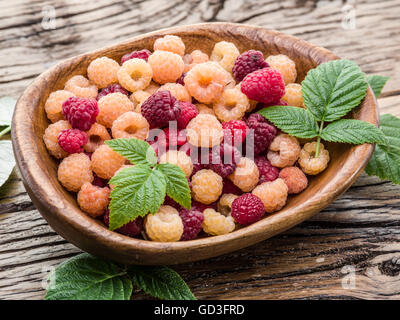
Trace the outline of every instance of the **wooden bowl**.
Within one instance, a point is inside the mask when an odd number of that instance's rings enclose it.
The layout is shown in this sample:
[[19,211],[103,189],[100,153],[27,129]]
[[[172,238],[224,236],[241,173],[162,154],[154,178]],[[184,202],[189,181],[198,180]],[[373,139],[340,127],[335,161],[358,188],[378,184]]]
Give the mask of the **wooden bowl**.
[[[251,49],[262,51],[265,56],[281,53],[287,55],[296,62],[298,74],[297,82],[301,82],[309,69],[314,68],[320,63],[339,58],[329,51],[288,35],[258,27],[226,23],[209,23],[187,26],[180,26],[162,30],[135,37],[122,43],[71,58],[60,63],[36,78],[19,99],[15,110],[12,127],[12,139],[17,163],[32,201],[53,229],[67,240],[83,250],[95,255],[114,260],[122,263],[152,265],[184,263],[213,257],[246,247],[278,234],[302,222],[321,210],[347,190],[365,167],[374,149],[373,145],[352,146],[344,144],[330,144],[331,163],[325,171],[311,180],[308,188],[299,195],[290,197],[286,206],[280,211],[270,215],[256,223],[226,235],[203,238],[186,242],[162,243],[130,238],[109,230],[100,222],[89,217],[79,209],[74,195],[65,190],[57,180],[57,161],[49,155],[42,139],[44,131],[49,124],[44,109],[44,103],[51,92],[63,88],[67,79],[74,75],[85,74],[89,63],[94,59],[105,55],[119,61],[122,55],[131,51],[146,48],[151,50],[156,39],[167,34],[179,35],[185,43],[187,52],[199,49],[210,54],[215,43],[222,40],[234,42],[241,52]],[[377,104],[370,88],[362,104],[353,113],[354,117],[378,125]]]

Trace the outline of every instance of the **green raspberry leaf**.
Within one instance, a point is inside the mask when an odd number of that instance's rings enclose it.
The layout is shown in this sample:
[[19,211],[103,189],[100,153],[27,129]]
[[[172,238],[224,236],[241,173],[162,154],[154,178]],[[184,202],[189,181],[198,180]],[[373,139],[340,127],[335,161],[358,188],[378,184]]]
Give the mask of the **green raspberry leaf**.
[[308,110],[313,114],[317,121],[326,121],[328,122],[336,120],[347,114],[351,110],[360,104],[366,94],[367,88],[367,84],[364,73],[361,70],[354,62],[347,60],[336,60],[323,63],[316,68],[309,71],[306,77],[302,83],[302,93],[304,102]]
[[183,279],[173,270],[165,266],[129,266],[128,272],[132,279],[134,284],[145,292],[160,299],[169,300],[197,300]]
[[7,140],[4,140],[0,141],[0,187],[6,182],[11,174],[13,169],[15,165],[15,159],[13,153],[12,145],[11,141]]
[[188,182],[185,175],[183,171],[179,166],[167,163],[156,165],[156,170],[158,170],[164,174],[167,184],[166,191],[168,196],[170,197],[178,203],[188,209],[190,209],[191,205],[191,193]]
[[315,119],[312,114],[308,111],[302,108],[289,106],[272,106],[263,109],[258,112],[264,117],[273,123],[277,127],[290,135],[302,138],[313,138],[318,136],[318,125]]
[[380,128],[385,136],[386,144],[378,144],[365,170],[368,175],[375,175],[384,180],[389,180],[396,184],[400,184],[400,119],[390,114],[381,115],[380,122]]
[[153,165],[157,163],[157,157],[155,152],[153,148],[145,141],[134,138],[123,138],[121,139],[115,139],[104,141],[108,146],[116,152],[123,156],[134,164],[148,164]]
[[389,79],[389,77],[377,75],[369,75],[371,76],[367,76],[367,81],[374,93],[377,99],[380,95],[382,90],[386,83]]
[[329,125],[324,128],[321,134],[321,138],[327,141],[333,142],[348,143],[352,144],[375,143],[385,143],[385,137],[382,131],[370,123],[359,120],[349,119],[342,119],[329,124]]
[[122,269],[115,264],[90,255],[85,252],[72,258],[64,262],[57,267],[54,273],[50,275],[50,283],[45,298],[47,300],[130,300],[132,293],[132,283],[127,275],[126,271]]
[[12,117],[16,102],[16,99],[13,98],[8,96],[3,96],[5,97],[0,98],[0,126],[10,126],[11,124]]
[[140,216],[143,217],[149,213],[156,213],[164,200],[166,192],[166,180],[164,174],[158,170],[152,168],[148,165],[140,164],[132,167],[128,167],[123,169],[112,178],[109,183],[115,186],[111,194],[111,199],[109,207],[110,211],[110,222],[109,229],[114,230],[135,219]]

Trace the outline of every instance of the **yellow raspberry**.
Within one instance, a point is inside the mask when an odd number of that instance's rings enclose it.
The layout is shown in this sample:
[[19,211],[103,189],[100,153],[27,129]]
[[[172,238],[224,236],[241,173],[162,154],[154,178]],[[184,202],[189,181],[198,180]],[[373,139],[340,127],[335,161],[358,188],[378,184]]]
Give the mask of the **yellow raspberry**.
[[235,229],[235,224],[233,218],[230,216],[225,216],[211,208],[209,208],[203,211],[204,219],[202,225],[204,232],[208,233],[208,234],[217,236],[218,235],[222,235],[227,234],[231,232]]
[[288,166],[292,166],[297,160],[299,156],[301,148],[299,143],[296,138],[284,133],[280,133],[274,138],[270,145],[267,155],[268,160],[270,161],[272,165],[276,167],[283,168]]
[[109,140],[111,139],[110,135],[106,128],[104,126],[97,123],[94,123],[88,131],[86,131],[86,134],[88,138],[88,142],[83,147],[86,152],[94,152],[98,147],[104,143],[104,141]]
[[200,102],[206,104],[212,103],[218,100],[222,94],[226,85],[233,80],[232,76],[218,64],[214,62],[205,62],[194,66],[186,75],[184,79],[185,86],[190,95]]
[[185,45],[180,37],[173,35],[167,35],[165,36],[157,39],[154,43],[154,48],[153,46],[154,51],[159,50],[161,50],[170,52],[183,56],[185,51]]
[[[257,107],[258,101],[253,100],[249,99],[248,98],[249,104],[248,109],[246,111],[247,113],[251,112]],[[238,83],[235,87],[236,88],[241,92],[241,83],[243,82]]]
[[282,54],[278,54],[280,55],[269,56],[266,60],[270,67],[280,72],[283,78],[285,85],[289,84],[290,83],[294,83],[297,77],[297,74],[295,62],[288,57],[288,56]]
[[194,174],[191,181],[192,187],[193,196],[195,200],[205,204],[210,204],[218,199],[222,192],[223,185],[223,181],[222,177],[217,174],[213,171],[208,169],[202,169]]
[[191,174],[193,170],[193,164],[191,159],[185,152],[181,151],[174,150],[170,150],[165,153],[161,155],[159,163],[168,163],[176,165],[180,167],[186,176],[186,177],[190,177]]
[[89,98],[97,98],[98,93],[98,89],[96,85],[92,84],[88,79],[81,75],[77,75],[72,77],[66,82],[64,89],[74,94],[78,97]]
[[259,198],[260,198],[264,205],[266,213],[271,213],[280,210],[286,203],[288,192],[288,188],[283,179],[279,178],[269,182],[265,182],[257,186],[251,193]]
[[315,158],[317,143],[316,141],[310,143],[306,143],[301,150],[298,162],[302,170],[307,174],[311,175],[315,175],[325,170],[330,160],[329,151],[325,149],[324,144],[320,143],[318,158]]
[[210,107],[204,104],[195,104],[196,107],[199,114],[209,114],[215,116],[215,114],[214,110]]
[[145,219],[144,224],[145,229],[148,236],[152,241],[167,242],[174,242],[179,241],[183,233],[183,224],[181,219],[177,210],[171,206],[165,205],[166,206],[161,206],[157,213],[153,214],[148,214]]
[[149,124],[146,119],[140,114],[136,112],[130,111],[121,115],[113,122],[112,129],[112,135],[114,139],[123,138],[134,138],[138,139],[143,140],[147,139],[149,132]]
[[76,95],[71,92],[64,90],[58,90],[51,93],[50,94],[45,103],[45,111],[49,120],[54,123],[60,120],[64,120],[64,117],[62,113],[62,106],[65,101],[70,97],[74,97]]
[[150,95],[156,92],[160,87],[160,85],[152,81],[151,82],[144,90],[146,92],[150,94]]
[[235,199],[239,197],[238,196],[234,194],[228,193],[230,194],[224,194],[221,196],[217,205],[218,212],[219,212],[225,216],[229,216],[231,213],[232,204]]
[[231,89],[226,89],[223,93],[220,99],[213,105],[213,109],[218,119],[222,122],[227,122],[231,120],[241,120],[245,113],[249,108],[249,101],[246,95],[242,93],[239,89],[235,88]]
[[249,192],[254,189],[257,184],[259,180],[259,171],[257,166],[254,161],[246,157],[242,157],[235,170],[232,174],[228,176],[231,181],[244,192]]
[[121,93],[117,92],[116,93],[112,93],[102,97],[98,102],[99,113],[97,117],[97,122],[103,125],[108,128],[111,128],[114,121],[121,115],[129,111],[134,111],[134,105],[127,96]]
[[202,52],[201,50],[195,50],[190,54],[185,55],[183,59],[185,64],[184,72],[187,72],[191,70],[195,65],[209,61],[209,58],[207,54]]
[[126,159],[114,151],[108,146],[105,143],[96,149],[92,155],[91,160],[91,165],[92,169],[100,178],[107,179],[111,179],[114,175],[116,171],[122,167],[125,163]]
[[143,103],[144,102],[152,95],[146,91],[140,90],[138,90],[130,95],[130,99],[134,104],[135,108],[135,112],[140,113],[141,113],[141,107]]
[[58,179],[65,188],[70,191],[78,192],[83,184],[87,182],[91,183],[94,179],[93,174],[91,168],[91,161],[87,155],[83,153],[76,153],[70,155],[62,160],[58,168]]
[[306,107],[304,105],[301,88],[301,85],[296,83],[289,83],[285,88],[285,94],[282,98],[283,102],[284,101],[290,106],[302,107],[302,108]]
[[240,53],[236,46],[232,43],[230,42],[223,41],[216,43],[211,54],[210,59],[211,61],[215,61],[219,63],[225,70],[231,73],[235,62],[237,57],[241,54]]
[[109,203],[110,189],[107,187],[102,188],[97,186],[95,186],[88,182],[87,182],[82,185],[80,190],[77,195],[77,201],[81,209],[90,216],[94,218],[100,216],[105,213]]
[[151,67],[144,59],[135,58],[127,61],[121,66],[117,74],[118,80],[121,86],[128,90],[132,92],[145,89],[150,83],[153,76],[153,72]]
[[89,80],[93,82],[98,88],[104,88],[112,84],[118,83],[118,79],[117,74],[121,66],[114,60],[107,57],[101,57],[92,61],[89,65],[87,69],[87,73]]
[[190,102],[193,100],[192,99],[189,93],[186,89],[185,87],[180,84],[176,83],[167,83],[163,85],[156,91],[166,90],[170,91],[171,95],[175,97],[177,100],[186,102]]
[[195,146],[209,148],[218,145],[222,142],[223,136],[223,130],[221,124],[215,116],[207,114],[199,114],[194,118],[190,121],[186,128],[187,132],[187,139],[189,143]]
[[61,120],[49,125],[46,129],[43,136],[44,144],[45,142],[46,147],[51,155],[59,159],[64,158],[69,154],[61,148],[58,143],[58,136],[62,130],[72,129],[71,128],[70,124],[65,120]]
[[157,50],[149,57],[148,62],[152,69],[153,73],[153,80],[158,83],[163,84],[171,82],[175,82],[182,74],[184,69],[184,63],[181,56],[172,52]]

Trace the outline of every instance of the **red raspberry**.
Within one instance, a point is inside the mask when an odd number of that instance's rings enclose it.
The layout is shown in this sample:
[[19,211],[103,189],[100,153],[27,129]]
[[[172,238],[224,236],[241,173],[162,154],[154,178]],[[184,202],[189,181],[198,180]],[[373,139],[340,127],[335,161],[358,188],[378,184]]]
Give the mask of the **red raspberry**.
[[167,146],[172,147],[181,146],[185,144],[187,142],[185,130],[178,130],[171,128],[168,127],[163,130],[165,134],[167,145]]
[[241,196],[233,201],[231,214],[234,220],[238,223],[242,225],[248,225],[253,223],[259,220],[264,216],[265,212],[264,205],[260,198],[252,194],[246,193]]
[[184,72],[176,81],[176,83],[180,84],[184,86],[185,85],[184,83],[184,79],[187,73],[188,72]]
[[194,200],[192,200],[191,209],[192,210],[194,210],[202,212],[207,209],[210,208],[217,210],[217,201],[210,204],[204,204]]
[[[92,185],[97,186],[102,188],[107,186],[109,180],[98,177],[96,174],[93,174],[94,178],[92,182]],[[90,156],[88,155],[90,159],[91,157],[91,153]],[[86,151],[85,154],[87,154]]]
[[164,126],[168,125],[169,121],[173,121],[177,119],[180,115],[181,111],[180,107],[179,102],[176,98],[172,96],[170,92],[166,90],[162,90],[154,93],[143,103],[141,107],[141,111],[142,115],[146,118],[150,125],[150,128],[164,127]]
[[269,67],[269,65],[264,59],[262,52],[254,50],[250,50],[245,52],[238,56],[236,60],[232,70],[235,80],[238,82],[242,81],[245,77],[247,75],[257,70],[264,68]]
[[202,212],[194,209],[188,210],[184,208],[182,208],[179,212],[180,217],[181,217],[184,229],[180,240],[184,240],[183,241],[195,239],[202,229],[202,224],[204,220],[204,216]]
[[[115,230],[113,230],[117,232],[131,237],[137,236],[142,230],[143,228],[143,217],[139,217],[132,221]],[[103,218],[104,223],[108,228],[109,224],[109,210],[107,210]]]
[[221,145],[213,148],[210,154],[209,164],[208,167],[219,175],[224,178],[233,173],[237,165],[241,158],[241,154],[238,149],[228,144],[221,144]]
[[190,121],[198,115],[198,112],[196,106],[189,102],[185,102],[181,101],[180,104],[181,111],[180,115],[177,119],[178,127],[182,129],[186,128],[186,127]]
[[271,68],[264,68],[253,72],[245,77],[241,84],[241,90],[249,99],[254,100],[265,103],[273,103],[278,102],[282,98],[285,93],[285,84],[281,74],[278,71]]
[[223,182],[223,189],[222,194],[227,194],[242,195],[243,193],[243,191],[238,187],[230,180],[228,179],[224,179]]
[[251,130],[246,139],[246,143],[249,143],[253,138],[254,142],[254,156],[259,154],[267,149],[277,133],[276,127],[267,121],[264,117],[257,113],[255,113],[250,115],[247,121],[247,125]]
[[255,162],[258,168],[260,176],[259,175],[259,180],[258,184],[269,181],[273,181],[278,178],[280,170],[276,167],[272,166],[272,165],[268,159],[263,156],[260,156],[255,158]]
[[222,127],[224,131],[224,142],[230,144],[234,145],[238,145],[242,143],[245,139],[249,131],[249,129],[244,121],[238,120],[230,120],[232,121],[222,123]]
[[129,92],[120,85],[118,84],[112,84],[107,87],[103,89],[99,92],[97,96],[97,100],[101,100],[99,99],[111,93],[119,92],[128,96],[129,96]]
[[96,122],[96,118],[99,112],[99,108],[95,99],[90,98],[70,97],[63,103],[62,108],[62,112],[66,120],[71,124],[72,128],[78,129],[83,131],[87,131],[91,128],[92,124]]
[[148,58],[151,54],[150,50],[144,49],[139,51],[134,51],[130,53],[125,54],[121,59],[121,65],[125,62],[131,59],[137,58],[145,60],[147,63],[148,59]]
[[75,153],[79,153],[83,152],[83,146],[88,142],[88,138],[86,134],[84,132],[77,129],[68,129],[60,132],[58,136],[58,143],[62,149],[70,154]]
[[178,211],[182,209],[182,206],[179,204],[174,200],[173,199],[166,195],[164,201],[163,205],[167,205],[172,207],[178,210]]

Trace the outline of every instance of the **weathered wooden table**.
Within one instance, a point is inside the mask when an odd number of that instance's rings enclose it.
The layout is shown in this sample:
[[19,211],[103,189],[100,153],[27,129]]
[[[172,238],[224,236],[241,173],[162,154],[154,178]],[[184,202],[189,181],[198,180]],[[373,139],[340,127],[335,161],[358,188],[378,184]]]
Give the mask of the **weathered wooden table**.
[[[17,98],[31,81],[50,66],[62,59],[146,32],[173,25],[212,21],[227,21],[259,25],[294,35],[331,50],[342,57],[356,61],[366,73],[386,75],[391,77],[379,102],[382,113],[400,114],[400,0],[369,0],[347,1],[287,0],[154,0],[40,1],[16,0],[12,1],[0,1],[0,96],[10,95]],[[241,251],[204,261],[174,267],[188,283],[198,299],[301,299],[346,298],[391,299],[400,298],[400,187],[363,174],[348,192],[312,219],[285,233]],[[80,251],[56,234],[36,210],[25,191],[18,173],[14,172],[7,184],[0,189],[0,299],[42,299],[45,292],[43,288],[49,270]],[[147,298],[144,294],[138,293],[135,298]]]

